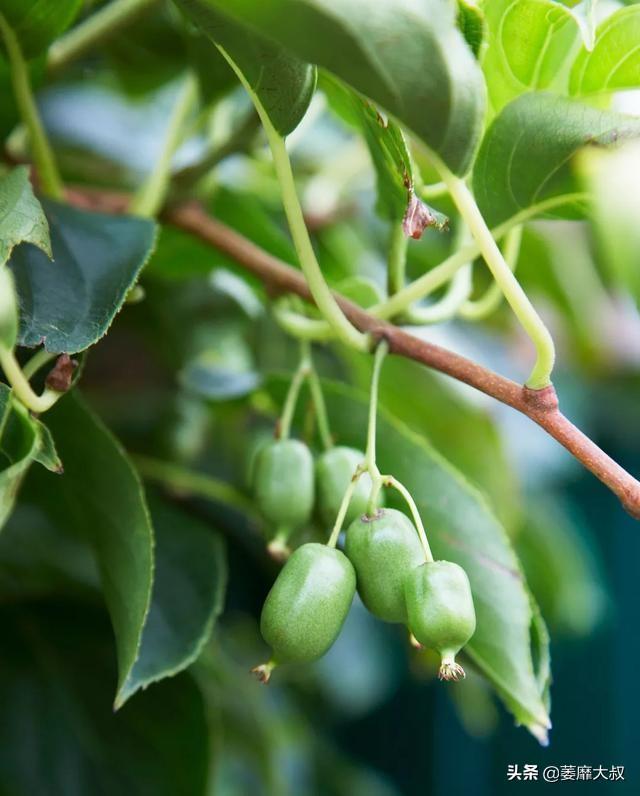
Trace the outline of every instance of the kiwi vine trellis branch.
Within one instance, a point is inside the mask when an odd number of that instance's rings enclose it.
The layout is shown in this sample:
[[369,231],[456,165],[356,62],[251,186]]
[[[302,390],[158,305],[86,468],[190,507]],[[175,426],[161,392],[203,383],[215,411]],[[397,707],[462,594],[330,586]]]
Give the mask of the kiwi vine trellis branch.
[[[422,340],[387,321],[377,318],[339,294],[334,292],[335,299],[348,320],[360,331],[368,334],[374,339],[386,339],[391,354],[413,360],[467,384],[529,417],[564,447],[616,495],[626,510],[636,519],[640,519],[640,482],[615,461],[560,412],[556,392],[552,385],[540,390],[532,390],[494,372],[475,362],[435,344]],[[309,288],[302,272],[270,254],[231,228],[209,215],[198,202],[192,201],[168,207],[162,215],[164,221],[196,237],[213,248],[226,254],[262,281],[275,294],[295,294],[308,301],[312,301]],[[125,212],[130,198],[125,194],[89,189],[67,189],[66,196],[69,201],[85,208],[113,212]]]

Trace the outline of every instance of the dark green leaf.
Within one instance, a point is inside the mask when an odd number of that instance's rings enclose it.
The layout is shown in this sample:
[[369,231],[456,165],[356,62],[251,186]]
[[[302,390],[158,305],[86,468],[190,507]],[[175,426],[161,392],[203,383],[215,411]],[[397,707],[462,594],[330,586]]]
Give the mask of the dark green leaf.
[[39,248],[50,257],[52,256],[48,224],[41,205],[35,197],[29,179],[29,170],[25,165],[14,169],[0,180],[0,265],[6,262],[15,246],[24,241],[31,243]]
[[82,4],[82,0],[3,0],[0,11],[16,35],[24,54],[29,58],[39,54],[72,23]]
[[572,95],[584,95],[640,88],[640,6],[636,5],[621,9],[604,20],[597,28],[594,48],[589,50],[583,45],[575,60],[571,72],[569,89]]
[[562,210],[563,215],[574,216],[581,211],[581,202],[572,201],[572,196],[582,190],[573,172],[571,160],[579,150],[588,145],[610,147],[640,135],[640,119],[609,111],[601,111],[573,100],[545,93],[531,93],[518,98],[504,108],[485,134],[474,168],[473,183],[476,198],[486,220],[492,226],[504,221],[519,211],[553,197],[566,197],[566,203]]
[[107,618],[84,603],[55,601],[40,605],[2,606],[0,617],[3,633],[3,653],[0,663],[0,700],[4,709],[0,728],[1,793],[13,796],[86,796],[90,793],[100,796],[122,796],[126,794],[152,794],[158,796],[202,796],[206,787],[210,754],[207,721],[202,696],[192,679],[185,674],[150,691],[140,695],[115,716],[110,703],[111,686],[115,673]]
[[[247,30],[216,10],[215,4],[200,0],[178,0],[179,4],[204,32],[232,58],[256,94],[277,131],[284,137],[295,129],[305,114],[314,93],[316,80],[315,69],[292,56],[259,35],[250,35]],[[217,64],[219,55],[212,52],[212,63]]]
[[222,538],[203,523],[183,512],[157,500],[151,503],[156,541],[154,583],[151,605],[143,633],[139,655],[120,693],[120,701],[124,702],[138,690],[161,679],[175,675],[195,661],[211,634],[215,620],[222,610],[226,585],[226,562]]
[[231,4],[224,0],[180,0],[191,14],[204,16],[214,9],[279,43],[304,60],[325,68],[377,103],[425,141],[455,173],[463,173],[469,168],[480,134],[484,112],[485,92],[481,71],[456,24],[454,5],[442,0],[427,0],[417,3],[406,0],[391,0],[373,5],[365,0],[316,0],[312,3],[301,0],[240,0]]
[[43,476],[43,493],[47,488],[51,496],[50,512],[60,517],[93,546],[101,576],[104,595],[116,637],[118,665],[118,692],[115,706],[120,706],[125,698],[124,689],[139,654],[143,630],[150,604],[153,578],[153,532],[141,484],[135,471],[118,443],[78,396],[72,393],[60,400],[47,415],[47,423],[55,436],[65,470],[62,476]]
[[15,277],[21,312],[20,344],[33,347],[43,342],[47,351],[73,353],[81,351],[94,343],[104,335],[153,249],[155,237],[155,224],[146,219],[89,212],[46,200],[44,206],[51,230],[53,262],[43,253],[32,247],[23,246],[15,250],[9,262]]
[[[474,488],[420,436],[383,410],[378,421],[378,463],[384,472],[391,472],[409,489],[417,503],[436,557],[455,561],[464,567],[471,581],[478,619],[477,631],[466,649],[469,656],[492,684],[518,722],[524,724],[542,741],[546,738],[549,721],[543,698],[547,683],[537,682],[544,673],[533,668],[531,627],[534,616],[530,596],[519,564],[504,530],[481,494]],[[367,414],[367,397],[336,383],[325,383],[324,387],[333,431],[340,443],[362,448],[366,436]]]

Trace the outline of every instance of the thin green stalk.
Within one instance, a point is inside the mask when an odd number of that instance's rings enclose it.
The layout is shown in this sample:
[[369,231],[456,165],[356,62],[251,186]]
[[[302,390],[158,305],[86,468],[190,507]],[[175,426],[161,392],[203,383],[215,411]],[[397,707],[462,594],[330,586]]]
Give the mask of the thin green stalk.
[[295,248],[312,297],[321,313],[335,331],[338,338],[346,344],[360,351],[368,351],[370,347],[369,337],[356,329],[343,314],[324,278],[311,243],[298,197],[292,170],[284,138],[278,132],[272,124],[262,104],[241,71],[225,51],[220,47],[221,52],[228,61],[249,94],[259,115],[269,143],[276,173],[281,191],[283,204]]
[[159,0],[115,0],[97,11],[53,43],[49,50],[47,61],[47,70],[51,75],[65,68],[70,63],[114,35],[135,20],[137,16],[156,4]]
[[186,493],[195,497],[199,497],[225,504],[254,518],[256,515],[253,502],[246,497],[231,485],[205,474],[191,471],[173,463],[141,455],[132,455],[132,460],[136,468],[144,479],[160,483],[174,490]]
[[537,355],[535,365],[525,385],[532,389],[541,389],[551,384],[551,374],[555,358],[555,349],[552,337],[524,291],[507,264],[472,195],[465,182],[451,173],[441,162],[437,161],[438,168],[449,189],[450,194],[476,242],[484,259],[519,321],[535,345]]
[[25,406],[34,413],[39,414],[44,412],[51,408],[63,394],[59,392],[46,388],[41,395],[37,395],[33,390],[15,357],[13,351],[0,347],[0,364],[7,380],[12,388],[14,396]]
[[186,121],[197,99],[197,83],[192,73],[188,73],[179,92],[173,108],[162,152],[151,173],[131,202],[129,211],[140,216],[154,217],[163,205],[169,185],[173,157],[182,139]]
[[[458,269],[468,262],[475,260],[482,253],[476,242],[463,247],[422,276],[415,280],[389,299],[370,308],[368,312],[381,319],[389,319],[404,312],[413,304],[424,298],[451,279]],[[570,201],[582,201],[588,198],[588,194],[580,192],[564,196],[550,198],[524,209],[490,231],[495,240],[499,240],[513,228],[536,216],[549,211]]]
[[389,250],[387,272],[387,281],[388,293],[390,297],[404,288],[405,282],[406,264],[408,244],[408,239],[405,234],[401,223],[393,223],[391,227],[390,234]]
[[[463,318],[474,321],[483,319],[492,313],[499,307],[503,297],[502,289],[494,281],[479,299],[466,301],[461,307],[458,314]],[[506,236],[504,248],[504,258],[511,270],[515,271],[519,254],[523,228],[521,224],[510,230]]]
[[333,329],[326,321],[317,319],[309,318],[300,313],[286,307],[284,300],[278,300],[273,307],[273,313],[276,320],[282,329],[290,335],[298,339],[305,340],[311,340],[321,342],[327,342],[335,337]]
[[16,102],[23,122],[28,130],[31,148],[43,193],[55,199],[60,199],[63,195],[63,184],[37,108],[31,87],[28,66],[23,56],[19,41],[4,17],[0,12],[0,34],[5,44]]
[[401,322],[416,325],[424,325],[441,323],[455,317],[461,306],[467,301],[472,290],[472,263],[467,263],[458,270],[451,280],[448,289],[441,299],[430,306],[424,307],[415,306],[408,309],[400,318]]
[[308,380],[311,397],[314,406],[319,436],[324,449],[329,451],[333,446],[333,438],[331,433],[326,405],[319,377],[314,365],[310,364],[308,375]]
[[347,487],[338,512],[327,546],[333,548],[336,546],[352,497],[357,485],[357,482],[362,473],[357,471]]
[[26,379],[31,379],[39,369],[43,367],[58,355],[47,351],[43,348],[38,351],[23,365],[22,370],[23,374]]
[[287,394],[278,426],[278,438],[283,439],[288,439],[290,435],[291,427],[295,410],[302,385],[309,374],[310,360],[304,356],[292,378]]
[[423,185],[419,191],[421,197],[426,200],[440,197],[446,194],[448,191],[447,185],[443,182],[439,182],[433,184]]
[[393,476],[386,475],[382,477],[385,486],[389,486],[397,490],[402,496],[409,507],[416,528],[425,554],[426,561],[430,562],[434,561],[433,557],[422,520],[416,504],[412,496],[407,488]]

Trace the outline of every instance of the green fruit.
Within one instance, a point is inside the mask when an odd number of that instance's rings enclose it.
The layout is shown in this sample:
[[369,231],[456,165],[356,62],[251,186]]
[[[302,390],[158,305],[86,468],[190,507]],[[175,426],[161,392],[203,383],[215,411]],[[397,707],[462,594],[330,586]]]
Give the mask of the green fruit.
[[255,494],[258,506],[265,519],[277,529],[293,529],[305,524],[310,518],[314,502],[314,472],[313,459],[308,447],[300,441],[288,439],[268,443],[260,449],[256,457],[254,480]]
[[440,679],[457,680],[465,676],[462,667],[455,662],[455,656],[475,633],[476,619],[471,589],[467,575],[463,568],[454,563],[446,561],[425,562],[408,573],[405,579],[405,593],[410,631],[423,646],[436,650],[441,655]]
[[353,566],[345,555],[337,549],[316,543],[307,543],[298,548],[286,562],[267,597],[262,611],[260,627],[264,639],[273,651],[271,661],[253,670],[262,680],[267,681],[274,666],[281,663],[312,661],[322,656],[335,641],[343,625],[355,594],[356,578]]
[[[356,449],[340,446],[327,451],[319,457],[316,463],[316,483],[317,497],[321,519],[326,526],[331,527],[335,521],[345,492],[351,481],[356,468],[364,461],[365,455]],[[366,513],[368,501],[372,485],[371,479],[368,473],[364,473],[358,480],[345,519],[345,524],[349,525],[355,519]]]
[[424,561],[425,557],[415,526],[402,512],[392,509],[379,510],[375,518],[359,517],[347,529],[345,551],[356,570],[358,591],[366,607],[375,615],[388,622],[407,622],[407,616],[404,591],[404,580],[407,573]]

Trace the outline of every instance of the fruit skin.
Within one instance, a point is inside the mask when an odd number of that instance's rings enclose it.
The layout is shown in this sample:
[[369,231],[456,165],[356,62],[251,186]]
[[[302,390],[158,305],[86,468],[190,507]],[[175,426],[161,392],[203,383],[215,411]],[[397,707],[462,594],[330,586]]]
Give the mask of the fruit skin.
[[474,634],[476,626],[476,617],[469,579],[464,569],[455,563],[446,561],[426,562],[407,573],[405,580],[405,593],[410,631],[423,646],[434,649],[441,655],[442,663],[439,674],[440,679],[455,680],[464,677],[464,671],[455,661],[455,656]]
[[[343,446],[337,446],[325,452],[316,461],[316,483],[317,499],[321,519],[326,526],[331,527],[335,521],[345,492],[357,467],[364,461],[365,457],[364,453],[356,449]],[[345,524],[349,525],[358,517],[366,513],[368,501],[372,485],[371,479],[368,473],[364,473],[359,478],[350,503],[345,519]]]
[[260,627],[264,639],[273,651],[273,662],[279,663],[312,661],[322,656],[334,643],[343,625],[355,594],[356,576],[352,564],[341,551],[318,543],[307,543],[296,549],[284,565],[267,597],[262,611]]
[[286,439],[268,443],[259,449],[255,462],[254,481],[255,495],[259,509],[266,520],[278,529],[293,529],[303,525],[310,519],[313,507],[315,493],[313,457],[308,447],[298,440]]
[[345,551],[356,571],[358,592],[368,610],[384,621],[406,623],[407,617],[404,588],[406,574],[424,561],[425,557],[415,526],[402,512],[392,509],[378,510],[374,518],[359,517],[349,526],[346,536]]

